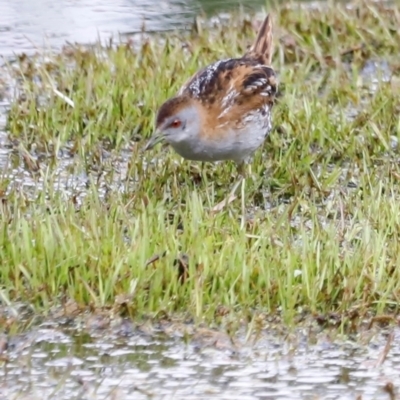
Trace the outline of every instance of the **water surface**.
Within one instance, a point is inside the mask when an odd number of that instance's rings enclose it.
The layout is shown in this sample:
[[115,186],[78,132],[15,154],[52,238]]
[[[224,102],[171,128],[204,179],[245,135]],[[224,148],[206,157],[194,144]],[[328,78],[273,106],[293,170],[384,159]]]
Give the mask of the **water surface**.
[[[365,332],[346,340],[333,340],[326,331],[309,336],[309,330],[299,331],[289,337],[266,329],[255,343],[252,339],[247,342],[240,335],[232,342],[225,334],[201,329],[193,331],[189,341],[183,341],[182,330],[168,323],[156,332],[149,333],[145,327],[134,327],[131,322],[125,321],[112,329],[101,329],[101,322],[97,319],[98,326],[93,325],[90,333],[64,329],[47,323],[27,334],[11,339],[6,353],[9,360],[0,370],[1,391],[0,399],[51,398],[56,396],[58,400],[83,399],[198,399],[202,398],[215,399],[356,399],[359,395],[364,400],[390,398],[384,387],[389,384],[399,387],[400,351],[398,347],[392,348],[383,363],[378,362],[388,338],[387,333]],[[393,342],[398,342],[400,333],[397,328],[393,333]]]
[[35,48],[50,47],[58,47],[67,42],[90,43],[100,39],[104,40],[120,34],[130,34],[141,31],[144,26],[147,31],[160,31],[174,29],[185,29],[193,23],[193,17],[203,11],[209,14],[227,11],[241,7],[246,11],[257,10],[266,4],[266,0],[246,0],[241,2],[237,0],[184,0],[166,0],[162,1],[146,0],[116,0],[112,1],[102,0],[60,0],[56,1],[46,0],[0,0],[0,56],[9,56],[13,54],[22,52],[31,53]]

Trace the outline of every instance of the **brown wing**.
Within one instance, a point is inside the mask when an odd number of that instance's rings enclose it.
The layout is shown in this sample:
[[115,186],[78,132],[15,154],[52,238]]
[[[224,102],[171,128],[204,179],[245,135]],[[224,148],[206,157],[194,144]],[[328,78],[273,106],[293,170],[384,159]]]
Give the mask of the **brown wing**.
[[276,83],[275,74],[272,68],[261,64],[256,60],[244,57],[244,58],[224,60],[214,63],[200,71],[191,78],[182,87],[179,94],[185,94],[197,99],[205,105],[211,105],[218,99],[224,103],[233,98],[240,98],[244,96],[252,96],[258,94],[264,97],[269,96],[274,96],[276,92]]
[[277,90],[276,78],[273,69],[264,65],[257,65],[248,64],[237,66],[233,72],[233,78],[224,96],[221,100],[221,108],[218,115],[214,115],[219,121],[219,126],[227,122],[236,123],[238,127],[243,123],[243,119],[247,116],[256,113],[263,114],[266,110],[270,111],[274,101]]
[[214,126],[222,125],[227,122],[232,123],[236,122],[240,124],[243,117],[252,112],[263,109],[267,106],[272,107],[277,89],[276,79],[275,74],[272,68],[261,64],[257,60],[245,58],[220,61],[207,67],[198,73],[185,84],[181,89],[181,93],[195,99],[200,102],[207,111],[204,116],[206,125],[210,128]]

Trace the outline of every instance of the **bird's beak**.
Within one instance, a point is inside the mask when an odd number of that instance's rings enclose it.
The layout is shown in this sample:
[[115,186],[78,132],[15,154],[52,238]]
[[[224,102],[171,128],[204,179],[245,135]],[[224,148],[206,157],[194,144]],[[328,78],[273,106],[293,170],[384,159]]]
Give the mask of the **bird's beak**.
[[164,140],[165,138],[162,132],[156,130],[153,134],[152,136],[147,143],[144,149],[145,151],[148,150],[152,149],[153,147]]

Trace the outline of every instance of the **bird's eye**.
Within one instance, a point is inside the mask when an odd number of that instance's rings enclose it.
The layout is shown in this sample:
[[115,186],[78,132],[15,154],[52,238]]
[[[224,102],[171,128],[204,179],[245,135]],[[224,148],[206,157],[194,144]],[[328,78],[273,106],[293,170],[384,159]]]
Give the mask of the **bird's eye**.
[[176,128],[180,127],[182,123],[181,120],[177,119],[175,119],[170,125],[170,127],[175,128]]

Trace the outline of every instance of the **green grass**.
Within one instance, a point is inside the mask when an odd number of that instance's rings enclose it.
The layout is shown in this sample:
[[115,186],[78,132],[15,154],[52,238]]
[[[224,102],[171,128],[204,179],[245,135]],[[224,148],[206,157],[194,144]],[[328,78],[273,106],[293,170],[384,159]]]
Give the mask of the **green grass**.
[[[136,47],[125,44],[87,49],[72,47],[58,54],[21,59],[9,66],[20,87],[20,95],[10,109],[7,130],[15,146],[15,164],[25,168],[34,187],[26,188],[16,179],[1,179],[0,262],[1,298],[7,302],[26,301],[42,312],[74,300],[83,309],[108,308],[134,317],[175,315],[215,324],[255,319],[260,315],[280,315],[289,324],[305,313],[355,315],[397,313],[400,296],[400,187],[399,148],[391,144],[400,137],[399,96],[400,11],[398,2],[391,6],[361,2],[350,10],[332,3],[318,9],[278,8],[273,11],[276,45],[273,64],[279,74],[281,94],[274,111],[274,132],[255,156],[252,166],[253,178],[247,180],[246,203],[251,217],[244,230],[240,230],[240,198],[218,215],[209,209],[226,195],[235,179],[235,167],[229,163],[200,165],[180,159],[172,150],[159,147],[145,155],[141,150],[152,129],[156,108],[177,90],[193,71],[219,58],[242,55],[255,36],[250,17],[235,15],[229,22],[188,33],[171,34],[149,38]],[[362,68],[370,61],[386,62],[393,74],[391,82],[380,81],[374,90]],[[83,174],[89,177],[85,189],[56,190],[59,183]],[[75,109],[53,93],[52,85],[74,101]],[[70,154],[70,162],[57,157],[62,148]],[[186,254],[189,262],[179,268],[179,258]],[[162,255],[156,262],[146,263],[156,254]]]

